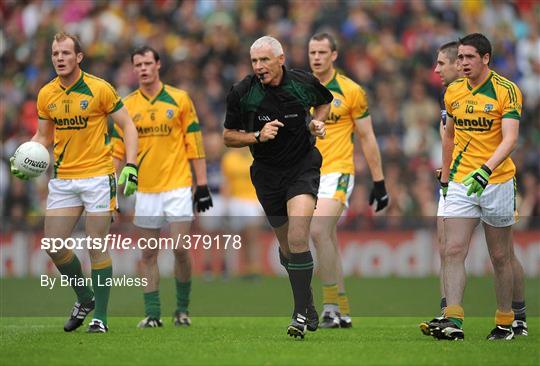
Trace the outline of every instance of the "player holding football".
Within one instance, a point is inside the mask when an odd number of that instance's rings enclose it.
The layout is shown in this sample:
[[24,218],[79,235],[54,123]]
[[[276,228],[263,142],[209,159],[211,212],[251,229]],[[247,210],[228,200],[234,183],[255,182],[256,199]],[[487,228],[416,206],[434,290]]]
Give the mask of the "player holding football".
[[[161,66],[159,54],[152,47],[144,46],[133,51],[130,58],[140,87],[123,99],[127,109],[135,122],[139,138],[139,147],[137,159],[140,172],[139,189],[136,196],[134,224],[139,228],[140,238],[159,238],[160,232],[165,223],[169,223],[171,238],[177,238],[189,233],[193,216],[193,202],[198,211],[204,211],[212,207],[212,200],[207,185],[205,154],[197,115],[193,104],[188,94],[184,91],[162,83],[159,76]],[[142,248],[142,273],[149,280],[144,290],[145,318],[137,325],[141,328],[162,327],[159,291],[159,270],[157,261],[159,249]],[[189,326],[191,322],[188,312],[189,299],[191,288],[191,259],[187,250],[181,245],[174,249],[177,306],[174,315],[174,323],[178,326]],[[120,139],[115,139],[114,150],[114,159],[124,159],[124,145]],[[189,162],[193,165],[197,187],[192,200],[192,175]]]
[[441,180],[444,202],[444,291],[447,303],[444,313],[444,317],[433,331],[433,336],[439,339],[464,339],[462,327],[464,316],[462,301],[466,278],[464,263],[473,231],[480,218],[483,223],[487,244],[494,271],[497,310],[495,316],[496,326],[488,336],[488,340],[509,340],[515,338],[512,326],[514,315],[512,308],[513,272],[512,226],[516,221],[515,192],[515,167],[509,155],[517,143],[522,104],[521,92],[514,83],[489,69],[492,52],[490,41],[480,33],[473,33],[459,40],[458,57],[465,78],[459,79],[448,86],[444,98],[447,115],[447,123],[443,138],[443,162]]
[[[515,319],[513,323],[513,328],[515,335],[528,335],[525,311],[524,292],[524,278],[522,266],[514,255],[512,257],[513,279],[513,295],[512,308],[515,314]],[[458,42],[454,41],[443,45],[438,49],[437,60],[437,64],[434,71],[440,76],[442,84],[446,87],[462,76],[458,58]],[[439,251],[441,258],[440,283],[441,301],[440,300],[441,313],[444,314],[444,310],[446,306],[446,299],[444,291],[444,260],[443,256],[444,250],[444,223],[443,219],[444,199],[443,195],[441,191],[437,215],[437,235]],[[428,335],[432,335],[434,329],[438,327],[438,322],[444,317],[437,317],[429,321],[420,322],[420,328],[423,334]],[[446,110],[444,104],[444,91],[441,97],[441,117],[439,129],[443,139],[446,123]]]
[[357,133],[374,182],[370,197],[370,204],[377,203],[376,212],[386,207],[389,201],[385,186],[380,154],[373,130],[371,117],[368,108],[368,102],[363,88],[345,76],[336,71],[333,64],[338,56],[336,41],[329,33],[320,33],[313,36],[309,42],[309,56],[310,66],[314,74],[326,88],[330,90],[334,97],[329,116],[325,123],[327,127],[327,135],[325,139],[318,139],[316,145],[323,157],[323,163],[321,169],[321,179],[313,222],[311,226],[311,235],[316,247],[320,274],[323,284],[323,312],[320,328],[347,328],[352,326],[348,300],[345,291],[340,254],[338,248],[336,229],[338,220],[346,206],[354,187],[353,132]]
[[[131,196],[137,188],[137,167],[136,163],[137,141],[137,131],[120,98],[110,84],[103,80],[82,71],[80,65],[84,56],[78,38],[66,33],[57,33],[52,43],[52,60],[57,76],[39,91],[37,102],[39,120],[38,129],[32,140],[48,147],[54,142],[54,159],[53,176],[48,185],[49,192],[45,217],[44,234],[46,238],[66,238],[70,236],[81,215],[86,212],[86,235],[92,238],[103,238],[108,234],[112,211],[116,208],[116,183],[112,155],[112,147],[107,128],[107,116],[111,116],[124,132],[125,138],[127,163],[121,172],[119,183],[125,184],[124,193]],[[110,290],[106,280],[112,277],[112,261],[108,252],[100,249],[89,249],[92,272],[93,289],[87,286],[73,285],[77,301],[64,328],[65,332],[73,331],[82,325],[86,316],[95,309],[94,316],[88,328],[89,333],[104,333],[108,331],[107,320],[107,308]],[[71,250],[64,248],[56,252],[47,251],[61,274],[69,277],[72,284],[83,282],[70,279],[84,278],[79,259]],[[11,173],[22,179],[29,179],[15,168],[12,163]]]

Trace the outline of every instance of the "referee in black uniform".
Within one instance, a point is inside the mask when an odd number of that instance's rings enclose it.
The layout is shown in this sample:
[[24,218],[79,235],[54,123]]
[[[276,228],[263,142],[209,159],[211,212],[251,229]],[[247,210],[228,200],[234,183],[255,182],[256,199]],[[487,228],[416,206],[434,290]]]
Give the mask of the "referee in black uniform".
[[[314,307],[310,284],[313,271],[313,260],[309,247],[309,229],[315,206],[319,186],[322,157],[314,145],[315,137],[324,138],[326,132],[324,122],[329,114],[332,95],[312,74],[297,70],[286,70],[284,66],[285,58],[281,44],[274,37],[264,36],[254,42],[250,50],[251,63],[254,73],[233,86],[227,97],[227,112],[224,127],[224,143],[229,147],[249,147],[255,160],[251,168],[251,178],[260,202],[280,244],[280,260],[288,272],[294,298],[294,309],[292,321],[287,330],[288,335],[303,338],[306,330],[316,331],[318,324],[318,315]],[[313,117],[309,111],[313,107]]]

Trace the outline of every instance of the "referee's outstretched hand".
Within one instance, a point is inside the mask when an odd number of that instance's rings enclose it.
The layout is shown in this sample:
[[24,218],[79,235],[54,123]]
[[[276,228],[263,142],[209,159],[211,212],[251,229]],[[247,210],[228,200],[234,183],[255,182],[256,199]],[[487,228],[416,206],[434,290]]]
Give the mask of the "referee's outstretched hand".
[[260,140],[261,142],[265,142],[269,140],[273,140],[276,136],[279,128],[284,126],[284,124],[276,119],[270,122],[266,123],[260,132]]

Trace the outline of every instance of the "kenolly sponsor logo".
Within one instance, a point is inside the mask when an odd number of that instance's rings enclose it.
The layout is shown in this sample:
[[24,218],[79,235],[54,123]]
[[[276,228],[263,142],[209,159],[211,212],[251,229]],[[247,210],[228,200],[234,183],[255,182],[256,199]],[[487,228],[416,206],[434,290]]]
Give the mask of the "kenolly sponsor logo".
[[493,125],[494,119],[489,119],[482,117],[478,119],[466,119],[456,118],[455,123],[456,128],[460,130],[486,131],[490,131]]
[[154,126],[137,126],[137,129],[139,137],[160,136],[167,136],[171,133],[172,129],[172,127],[164,123],[162,123],[162,124]]
[[83,129],[87,127],[88,123],[89,117],[84,117],[79,115],[71,118],[56,118],[56,116],[53,120],[56,128],[59,129]]

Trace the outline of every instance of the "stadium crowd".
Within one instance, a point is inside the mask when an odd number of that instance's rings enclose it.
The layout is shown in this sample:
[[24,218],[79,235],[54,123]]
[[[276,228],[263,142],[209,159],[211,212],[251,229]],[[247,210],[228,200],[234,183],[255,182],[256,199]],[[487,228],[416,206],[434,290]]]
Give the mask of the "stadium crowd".
[[[540,2],[535,0],[501,1],[497,0],[377,1],[301,0],[203,0],[199,1],[157,0],[134,1],[46,0],[21,1],[8,0],[0,2],[0,57],[2,68],[0,83],[0,123],[2,146],[0,153],[0,209],[13,227],[36,224],[44,210],[48,177],[26,182],[10,177],[8,160],[18,145],[30,139],[37,126],[36,96],[38,89],[54,77],[50,57],[50,42],[56,31],[63,30],[80,36],[84,50],[83,70],[110,81],[123,97],[137,87],[137,80],[131,71],[130,50],[135,46],[149,44],[160,52],[162,59],[162,80],[188,91],[194,101],[205,138],[210,145],[221,133],[225,111],[225,97],[232,84],[251,72],[249,47],[255,39],[268,33],[284,43],[287,67],[308,70],[307,45],[309,38],[317,31],[331,31],[339,40],[339,57],[337,63],[341,71],[362,85],[368,93],[375,132],[381,149],[386,183],[392,201],[380,220],[375,220],[367,200],[371,181],[366,163],[357,148],[356,186],[347,215],[342,224],[353,228],[369,228],[380,225],[399,228],[419,227],[425,219],[434,222],[439,190],[433,171],[441,165],[441,144],[438,132],[441,82],[433,72],[437,47],[464,34],[478,31],[487,35],[494,45],[492,66],[498,73],[516,82],[524,94],[524,106],[520,129],[520,143],[512,157],[517,167],[518,203],[521,219],[518,228],[539,227],[540,210]],[[224,147],[218,145],[211,159],[217,167]],[[214,186],[220,186],[218,172],[214,177]]]

